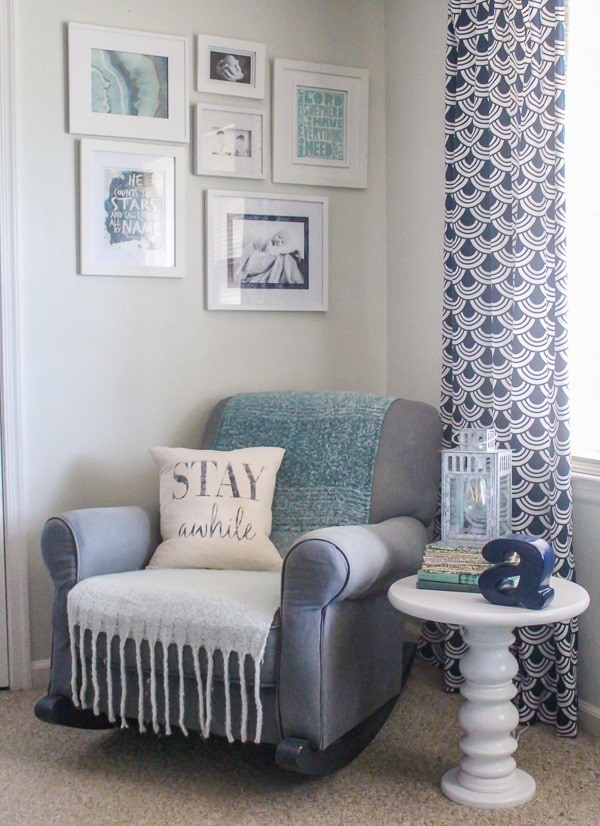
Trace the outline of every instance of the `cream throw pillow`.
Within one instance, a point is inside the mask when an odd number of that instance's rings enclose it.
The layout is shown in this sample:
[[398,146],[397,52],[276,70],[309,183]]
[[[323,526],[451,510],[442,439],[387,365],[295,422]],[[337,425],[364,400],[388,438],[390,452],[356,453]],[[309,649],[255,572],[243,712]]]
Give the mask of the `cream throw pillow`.
[[151,454],[160,471],[160,516],[162,541],[151,558],[148,568],[202,568],[248,570],[278,570],[283,560],[269,538],[272,522],[271,508],[277,473],[285,451],[277,447],[254,447],[229,451],[199,450],[181,448],[153,447]]

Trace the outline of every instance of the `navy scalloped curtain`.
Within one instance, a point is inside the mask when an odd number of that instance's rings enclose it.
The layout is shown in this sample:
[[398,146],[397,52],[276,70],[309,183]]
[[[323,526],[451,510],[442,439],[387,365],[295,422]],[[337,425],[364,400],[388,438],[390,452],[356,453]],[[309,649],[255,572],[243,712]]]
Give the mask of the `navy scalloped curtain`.
[[[446,448],[450,446],[455,429],[471,425],[496,428],[500,447],[513,449],[513,531],[547,538],[557,555],[555,575],[573,578],[569,432],[568,428],[564,170],[564,0],[449,0],[446,72],[446,153],[443,344],[441,410]],[[517,630],[514,651],[520,665],[516,697],[522,723],[538,720],[554,724],[559,735],[570,736],[576,734],[577,708],[576,681],[577,634],[575,621],[547,626],[533,626]],[[461,681],[457,662],[465,648],[459,628],[426,622],[419,646],[420,657],[443,665],[446,690],[456,690]]]

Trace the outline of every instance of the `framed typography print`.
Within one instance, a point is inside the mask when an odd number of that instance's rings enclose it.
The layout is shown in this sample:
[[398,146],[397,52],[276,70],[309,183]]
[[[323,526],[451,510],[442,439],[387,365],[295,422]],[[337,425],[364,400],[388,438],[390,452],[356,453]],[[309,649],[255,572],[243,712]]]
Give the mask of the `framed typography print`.
[[367,184],[368,136],[368,72],[364,70],[279,59],[274,61],[273,180],[277,182],[310,184],[315,185],[365,188]]
[[327,198],[209,190],[207,194],[206,215],[206,286],[207,308],[211,310],[278,310],[323,311],[327,309],[328,282],[328,202]]
[[185,154],[183,147],[170,147],[161,145],[85,139],[81,141],[80,162],[80,273],[88,275],[106,275],[182,277],[184,272],[184,194],[183,189]]
[[102,27],[70,22],[68,27],[69,99],[69,132],[80,134],[177,142],[187,142],[189,138],[189,125],[187,95],[187,40],[183,37]]
[[268,130],[266,124],[267,116],[265,111],[201,104],[195,106],[194,133],[194,170],[196,174],[261,179],[266,178]]
[[237,40],[230,38],[201,34],[196,37],[197,45],[196,86],[197,91],[251,98],[263,98],[265,94],[266,61],[264,44],[252,41]]

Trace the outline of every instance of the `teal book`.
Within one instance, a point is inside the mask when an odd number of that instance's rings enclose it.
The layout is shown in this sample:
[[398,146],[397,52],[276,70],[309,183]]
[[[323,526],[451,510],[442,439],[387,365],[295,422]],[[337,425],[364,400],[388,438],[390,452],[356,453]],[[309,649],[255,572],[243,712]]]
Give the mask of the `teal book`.
[[479,573],[445,572],[426,571],[421,569],[417,573],[418,581],[426,581],[446,583],[467,584],[471,584],[478,585]]
[[418,589],[459,592],[474,593],[481,593],[478,584],[436,581],[418,579],[416,585]]

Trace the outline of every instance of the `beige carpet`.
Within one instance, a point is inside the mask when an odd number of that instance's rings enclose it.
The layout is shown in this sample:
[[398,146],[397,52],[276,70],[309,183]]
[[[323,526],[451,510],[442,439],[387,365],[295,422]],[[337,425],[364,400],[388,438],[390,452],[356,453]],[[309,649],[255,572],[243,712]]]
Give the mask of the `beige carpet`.
[[156,738],[127,731],[90,732],[51,726],[37,721],[31,712],[36,692],[0,692],[0,822],[5,826],[48,824],[95,826],[110,824],[201,824],[206,826],[290,824],[328,824],[372,826],[400,824],[445,826],[449,824],[600,824],[600,740],[583,733],[573,740],[557,738],[550,727],[537,725],[520,736],[517,764],[537,779],[537,797],[531,803],[508,810],[489,811],[462,807],[446,799],[439,790],[440,775],[459,760],[457,712],[462,698],[442,692],[440,672],[416,662],[400,702],[378,737],[356,761],[333,777],[310,779],[283,773],[274,765],[272,749],[228,744],[215,738],[204,743],[197,736]]

